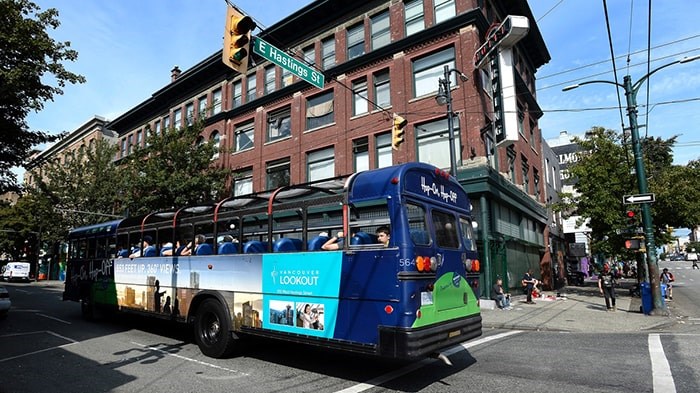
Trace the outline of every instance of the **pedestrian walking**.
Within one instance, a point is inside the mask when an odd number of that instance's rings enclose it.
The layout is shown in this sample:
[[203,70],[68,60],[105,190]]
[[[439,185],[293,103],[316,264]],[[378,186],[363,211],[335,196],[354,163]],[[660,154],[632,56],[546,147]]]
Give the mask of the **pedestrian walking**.
[[600,293],[604,296],[607,311],[616,311],[616,307],[615,294],[614,287],[616,283],[615,275],[611,271],[609,266],[607,263],[603,265],[603,270],[600,274],[598,278],[598,285]]

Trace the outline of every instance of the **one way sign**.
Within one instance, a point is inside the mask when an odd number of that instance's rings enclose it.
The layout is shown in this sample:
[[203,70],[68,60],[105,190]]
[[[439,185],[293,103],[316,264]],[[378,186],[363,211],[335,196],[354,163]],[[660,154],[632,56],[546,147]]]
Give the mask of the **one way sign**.
[[623,204],[631,204],[650,203],[655,202],[655,194],[651,193],[647,194],[627,195],[623,196]]

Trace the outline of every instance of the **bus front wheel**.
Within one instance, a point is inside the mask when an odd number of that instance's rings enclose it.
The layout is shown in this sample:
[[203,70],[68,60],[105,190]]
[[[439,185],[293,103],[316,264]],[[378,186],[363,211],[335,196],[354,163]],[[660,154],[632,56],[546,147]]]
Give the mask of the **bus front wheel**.
[[200,306],[197,311],[194,323],[194,338],[202,353],[207,356],[215,358],[223,358],[230,355],[234,347],[234,338],[231,332],[231,322],[226,311],[221,303],[214,299],[206,299]]

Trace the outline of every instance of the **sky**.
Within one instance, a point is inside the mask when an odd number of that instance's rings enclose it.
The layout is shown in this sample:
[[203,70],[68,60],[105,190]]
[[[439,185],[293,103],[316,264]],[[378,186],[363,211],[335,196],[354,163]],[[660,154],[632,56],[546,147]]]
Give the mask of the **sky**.
[[[79,54],[78,61],[65,64],[69,70],[85,76],[87,83],[69,86],[39,113],[32,113],[27,120],[30,128],[56,133],[75,130],[96,115],[112,120],[143,101],[170,82],[170,71],[176,64],[184,71],[221,49],[226,5],[225,0],[125,0],[115,1],[93,0],[33,0],[43,9],[58,8],[61,26],[49,34],[58,41],[68,41]],[[539,123],[544,139],[556,138],[563,129],[577,136],[594,126],[621,130],[621,120],[616,88],[608,84],[590,84],[568,92],[560,91],[565,86],[588,80],[615,80],[602,0],[530,0],[530,6],[551,56],[551,61],[536,72],[537,97],[544,114]],[[639,107],[639,123],[648,125],[639,134],[665,138],[679,135],[674,161],[679,164],[699,158],[700,136],[693,126],[700,123],[700,60],[692,63],[672,65],[650,77],[647,119],[647,85],[643,85],[637,96]],[[700,55],[700,30],[696,27],[700,4],[697,0],[666,0],[652,5],[651,32],[651,69],[687,56]],[[610,0],[608,4],[609,22],[618,71],[618,82],[628,73],[636,81],[647,73],[648,1]],[[308,0],[235,0],[237,6],[256,19],[260,28],[269,27],[312,1]],[[625,127],[629,126],[626,113],[622,111]],[[620,90],[620,99],[625,106],[624,92]]]
[[[530,0],[530,6],[551,56],[551,61],[537,71],[537,100],[545,114],[538,123],[545,139],[556,137],[565,129],[570,134],[582,135],[593,126],[600,126],[618,131],[630,125],[626,110],[622,111],[622,121],[618,101],[618,90],[623,108],[627,108],[624,90],[611,84],[593,83],[562,93],[564,87],[590,80],[615,81],[604,4],[606,3],[618,82],[623,83],[624,75],[630,75],[634,84],[656,68],[683,58],[700,55],[700,31],[697,26],[697,18],[700,13],[700,2],[693,0],[670,0],[651,2],[651,34],[649,38],[649,1],[617,0]],[[678,135],[673,162],[682,165],[699,158],[700,136],[696,128],[700,121],[700,59],[693,62],[672,65],[653,74],[639,89],[637,94],[639,135],[666,138]],[[647,68],[648,56],[652,64]]]

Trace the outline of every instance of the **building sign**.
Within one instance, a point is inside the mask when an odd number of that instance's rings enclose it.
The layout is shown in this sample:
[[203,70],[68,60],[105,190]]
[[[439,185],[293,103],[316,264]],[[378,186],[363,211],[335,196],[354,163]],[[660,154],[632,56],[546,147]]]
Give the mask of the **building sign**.
[[487,36],[486,41],[474,54],[474,63],[476,68],[481,68],[492,53],[496,52],[496,48],[509,48],[513,46],[527,34],[529,30],[529,20],[523,16],[508,15],[505,19],[499,26],[491,30]]
[[254,37],[253,52],[274,63],[284,69],[289,71],[300,78],[319,88],[323,88],[324,84],[324,75],[320,72],[307,65],[274,46],[259,38]]

